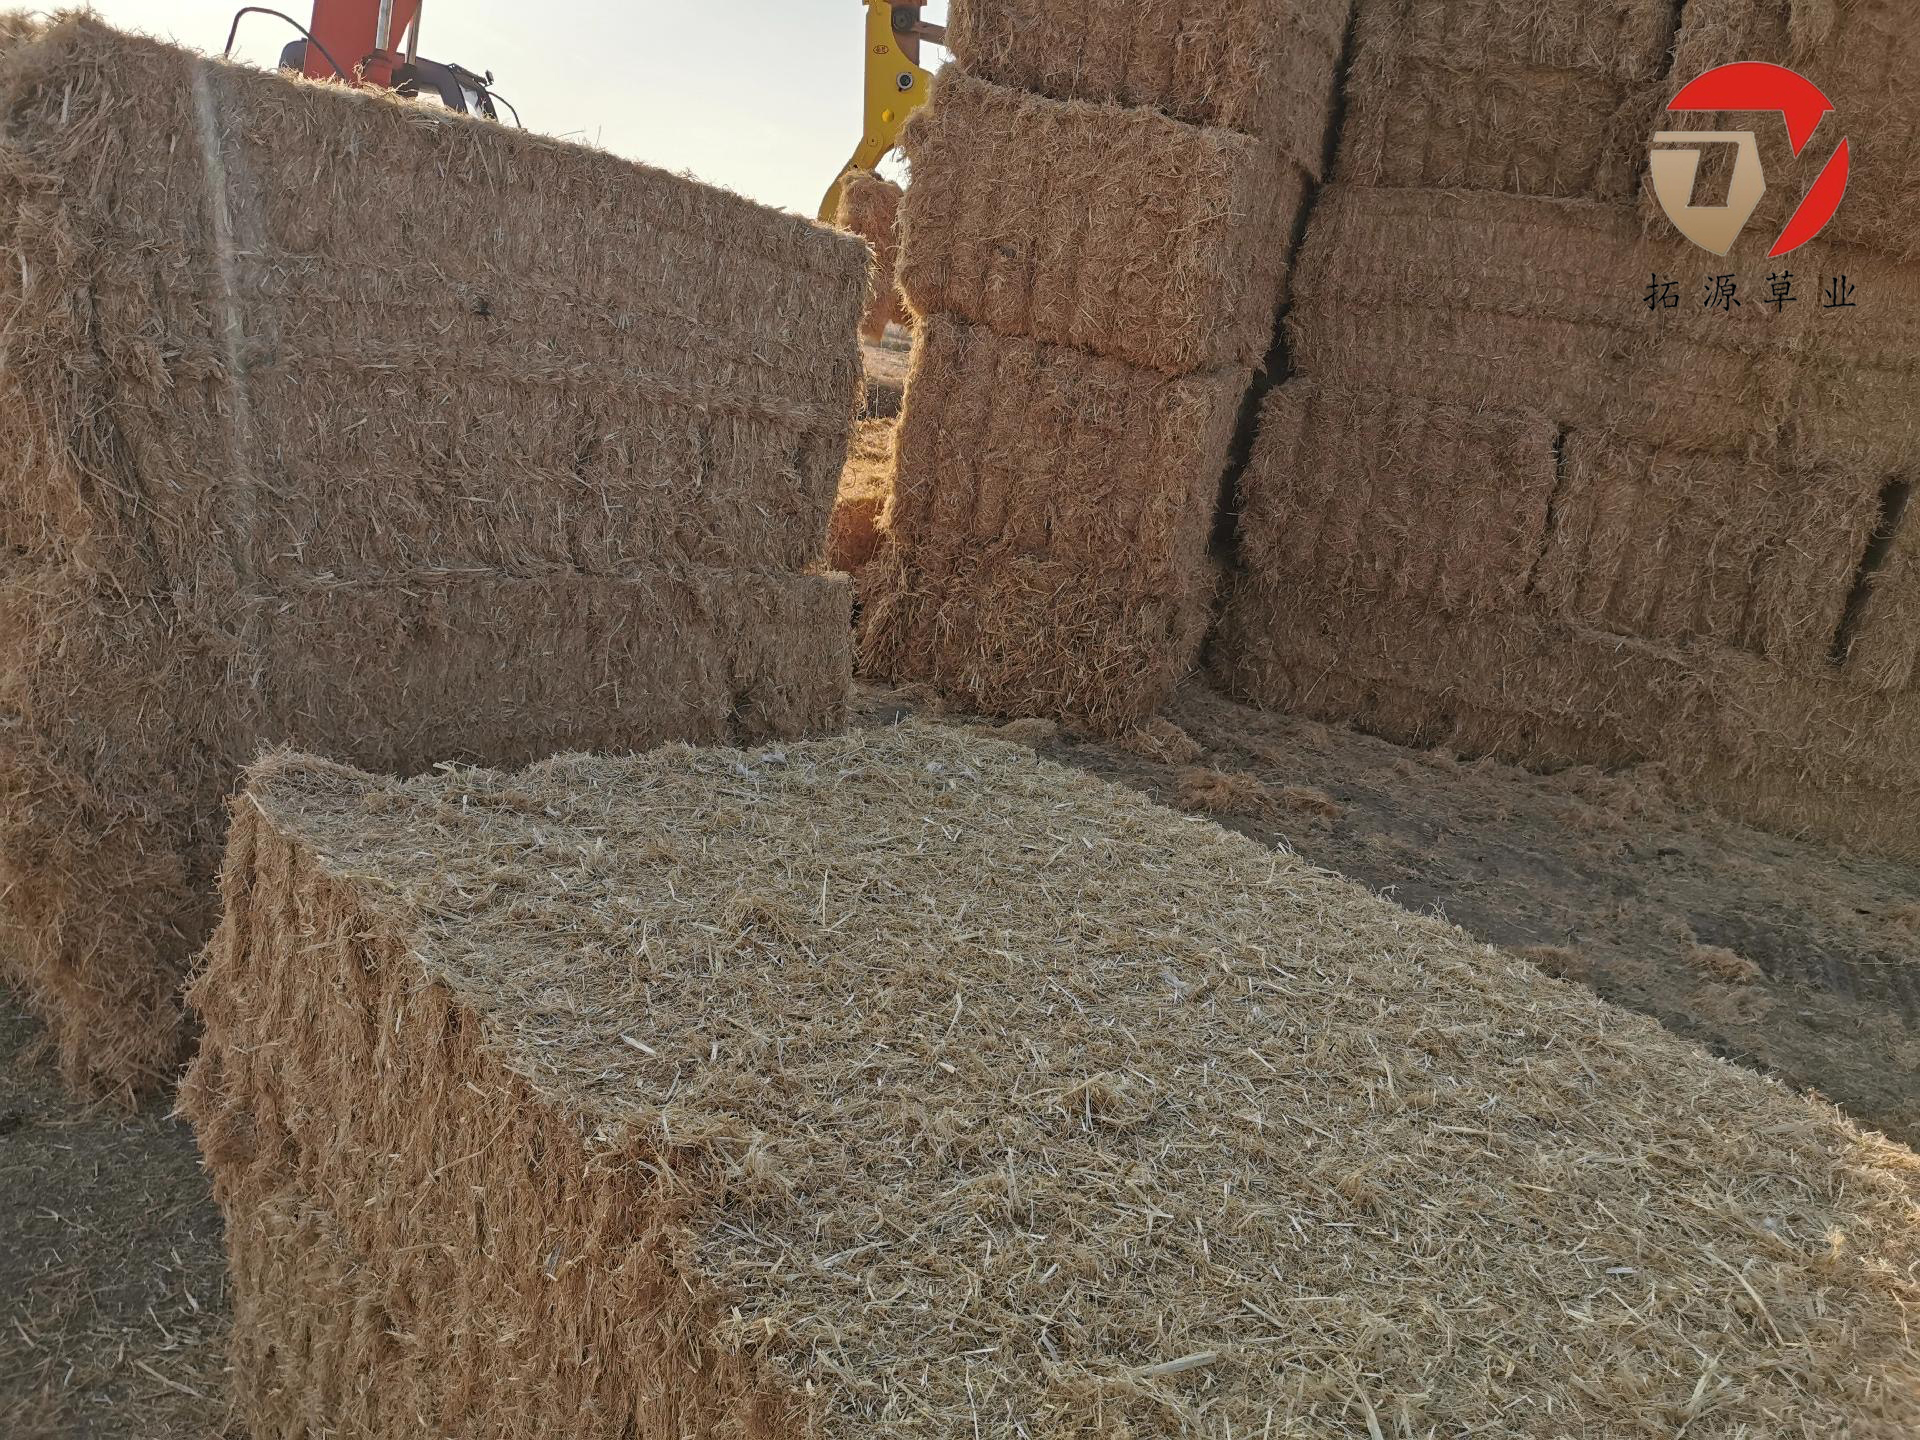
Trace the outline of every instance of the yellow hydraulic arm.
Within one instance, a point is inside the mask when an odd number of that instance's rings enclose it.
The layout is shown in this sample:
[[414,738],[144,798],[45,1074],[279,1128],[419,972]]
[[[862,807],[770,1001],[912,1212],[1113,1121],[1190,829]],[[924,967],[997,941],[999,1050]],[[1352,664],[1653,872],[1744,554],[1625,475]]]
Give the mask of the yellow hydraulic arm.
[[865,29],[864,132],[860,143],[827,192],[818,216],[831,224],[837,217],[842,189],[848,175],[855,170],[872,170],[896,145],[903,122],[925,102],[932,76],[919,63],[921,42],[943,43],[945,28],[921,20],[922,4],[895,4],[888,0],[864,0],[867,12]]

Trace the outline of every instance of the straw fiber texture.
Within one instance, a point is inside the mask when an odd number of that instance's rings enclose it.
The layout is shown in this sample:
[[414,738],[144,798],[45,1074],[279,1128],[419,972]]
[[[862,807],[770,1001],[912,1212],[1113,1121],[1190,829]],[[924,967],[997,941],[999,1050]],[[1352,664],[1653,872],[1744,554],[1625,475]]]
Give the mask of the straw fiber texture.
[[1477,614],[1500,608],[1525,594],[1541,553],[1556,485],[1556,428],[1539,417],[1439,405],[1385,392],[1347,390],[1298,379],[1271,391],[1262,409],[1258,442],[1240,484],[1239,542],[1241,563],[1254,572],[1310,579],[1336,593],[1422,600],[1449,614]]
[[1043,0],[952,0],[947,20],[947,44],[961,70],[975,78],[1057,99],[1154,108],[1184,123],[1237,131],[1279,146],[1304,169],[1319,179],[1351,0],[1096,0],[1065,6]]
[[903,138],[914,176],[901,210],[904,234],[898,281],[915,315],[949,315],[1009,336],[1073,346],[1170,374],[1260,363],[1270,344],[1285,279],[1287,247],[1307,187],[1306,175],[1278,150],[1238,133],[1183,124],[1149,109],[1053,100],[978,80],[948,66]]
[[757,752],[683,750],[388,782],[288,754],[263,761],[236,807],[222,924],[193,993],[208,1034],[183,1096],[232,1224],[238,1389],[255,1434],[948,1437],[1669,1434],[1903,1437],[1920,1423],[1920,1379],[1911,1342],[1920,1173],[1913,1154],[1529,967],[1303,862],[992,741],[915,725]]
[[1693,797],[1754,823],[1913,861],[1920,848],[1920,694],[1873,689],[1850,666],[1788,665],[1706,641],[1668,644],[1558,621],[1536,605],[1516,606],[1476,624],[1462,624],[1425,606],[1348,598],[1273,574],[1237,578],[1211,647],[1215,675],[1230,692],[1257,704],[1356,725],[1399,742],[1504,758],[1541,769],[1580,764],[1623,766],[1655,761]]
[[30,1001],[51,1022],[68,1075],[123,1089],[157,1081],[179,1049],[178,978],[212,920],[211,877],[224,793],[260,744],[288,739],[367,764],[417,768],[454,756],[511,764],[560,748],[781,733],[833,723],[844,705],[847,644],[823,644],[847,587],[814,579],[860,374],[854,326],[867,292],[867,256],[858,242],[680,178],[445,111],[233,67],[67,17],[30,30],[0,58],[0,334],[0,609],[0,918]]
[[884,557],[864,574],[860,664],[864,673],[935,681],[969,704],[995,714],[1044,715],[1112,729],[1151,713],[1196,659],[1213,586],[1206,545],[1248,375],[1236,370],[1174,378],[1063,347],[1048,346],[935,317],[919,326],[899,435]]
[[905,312],[895,284],[898,258],[897,217],[902,194],[901,187],[870,172],[857,171],[843,183],[836,226],[867,241],[874,253],[873,292],[859,327],[863,336],[873,341],[882,338],[889,324],[902,320]]
[[1355,52],[1343,88],[1346,106],[1337,174],[1344,183],[1405,188],[1444,187],[1570,198],[1632,200],[1638,192],[1658,89],[1674,28],[1674,0],[1645,0],[1460,3],[1456,0],[1356,0]]
[[886,527],[887,510],[892,495],[895,458],[896,421],[890,420],[863,420],[856,425],[845,470],[842,475],[827,538],[827,563],[833,571],[856,572],[870,560]]

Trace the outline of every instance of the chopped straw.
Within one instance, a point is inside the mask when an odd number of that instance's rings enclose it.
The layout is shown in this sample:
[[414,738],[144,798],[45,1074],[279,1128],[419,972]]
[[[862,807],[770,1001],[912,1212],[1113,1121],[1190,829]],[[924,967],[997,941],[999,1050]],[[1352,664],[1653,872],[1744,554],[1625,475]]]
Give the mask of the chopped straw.
[[1304,863],[1001,744],[918,725],[754,752],[672,749],[622,760],[562,758],[516,776],[464,771],[396,783],[283,753],[258,764],[236,809],[222,923],[194,992],[208,1032],[184,1095],[228,1216],[236,1286],[235,1387],[256,1434],[316,1426],[362,1433],[937,1437],[1695,1434],[1909,1436],[1920,1423],[1920,1371],[1910,1333],[1920,1255],[1920,1164],[1911,1153],[1502,953]]

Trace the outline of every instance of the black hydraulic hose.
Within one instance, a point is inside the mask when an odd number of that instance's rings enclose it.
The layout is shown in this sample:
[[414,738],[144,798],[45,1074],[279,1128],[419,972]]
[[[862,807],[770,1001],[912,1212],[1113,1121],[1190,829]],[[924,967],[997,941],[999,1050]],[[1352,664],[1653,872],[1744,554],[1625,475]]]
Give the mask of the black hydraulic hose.
[[244,6],[235,13],[222,58],[230,58],[231,50],[237,36],[238,24],[247,13],[263,13],[279,18],[297,30],[327,61],[341,80],[352,83],[348,75],[331,54],[308,30],[283,12],[265,6]]

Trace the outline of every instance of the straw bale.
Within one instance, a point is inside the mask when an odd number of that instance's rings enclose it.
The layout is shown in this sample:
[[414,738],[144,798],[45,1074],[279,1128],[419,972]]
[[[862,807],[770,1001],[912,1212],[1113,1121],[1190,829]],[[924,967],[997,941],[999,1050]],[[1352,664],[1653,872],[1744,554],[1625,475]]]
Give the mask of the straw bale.
[[831,570],[857,572],[872,556],[885,529],[885,519],[893,488],[896,423],[891,420],[866,420],[857,424],[828,533],[826,555]]
[[[1843,136],[1851,140],[1851,170],[1846,198],[1822,238],[1867,247],[1897,259],[1920,258],[1920,211],[1910,178],[1920,170],[1920,110],[1913,98],[1912,76],[1920,61],[1920,14],[1901,0],[1688,0],[1663,103],[1694,77],[1730,60],[1765,61],[1792,67],[1821,88],[1836,106],[1801,157],[1795,158],[1778,114],[1661,112],[1662,126],[1671,129],[1751,129],[1756,135],[1770,187],[1729,260],[1760,263]],[[1658,220],[1658,206],[1648,194],[1649,217]],[[1703,176],[1715,173],[1713,165],[1703,163]]]
[[1184,123],[1239,131],[1281,146],[1298,164],[1319,179],[1352,0],[1100,0],[1066,7],[1041,0],[955,0],[948,10],[947,43],[959,68],[975,78],[1057,99],[1154,108]]
[[912,545],[951,547],[972,540],[1079,565],[1091,572],[1132,575],[1141,586],[1158,586],[1192,572],[1206,546],[1249,372],[1233,370],[1175,378],[1063,347],[1001,337],[989,330],[935,317],[919,326],[898,438],[898,462],[889,528]]
[[1914,503],[1912,482],[1903,487],[1892,486],[1882,493],[1882,525],[1876,529],[1875,542],[1862,565],[1861,586],[1855,593],[1857,608],[1850,633],[1841,637],[1844,667],[1850,679],[1869,688],[1913,696],[1920,691],[1920,507]]
[[1538,590],[1546,602],[1575,623],[1660,640],[1700,639],[1810,666],[1825,665],[1879,514],[1880,476],[1833,468],[1782,467],[1734,456],[1664,451],[1606,436],[1575,432],[1564,445],[1564,478],[1538,574]]
[[[0,916],[10,972],[51,1025],[68,1077],[125,1091],[161,1079],[182,1039],[176,982],[208,927],[224,794],[259,743],[292,733],[364,763],[428,764],[452,752],[510,764],[559,745],[766,732],[835,721],[845,701],[847,587],[795,576],[819,558],[860,371],[854,324],[865,295],[867,258],[855,240],[672,175],[437,109],[214,62],[74,16],[12,29],[0,63],[0,611]],[[696,693],[648,696],[646,686],[683,676]]]
[[1235,581],[1210,648],[1215,675],[1229,691],[1256,704],[1359,727],[1402,743],[1498,757],[1537,768],[1655,763],[1694,798],[1762,826],[1812,835],[1910,862],[1920,857],[1920,712],[1913,693],[1878,692],[1830,666],[1789,665],[1707,642],[1661,643],[1564,623],[1533,607],[1517,607],[1484,624],[1462,625],[1419,605],[1351,600],[1279,577],[1251,576]]
[[[913,724],[775,750],[557,759],[517,776],[465,771],[392,783],[286,754],[262,762],[236,809],[221,928],[193,991],[208,1033],[183,1096],[241,1247],[235,1283],[325,1307],[309,1345],[235,1336],[244,1419],[330,1429],[349,1413],[364,1434],[894,1436],[1366,1434],[1369,1414],[1419,1433],[1604,1434],[1691,1428],[1707,1400],[1714,1434],[1809,1432],[1891,1440],[1920,1424],[1920,1376],[1909,1333],[1920,1254],[1920,1162],[1841,1116],[1303,861],[993,741]],[[386,1306],[409,1374],[375,1399],[378,1336],[353,1307]],[[259,1292],[238,1296],[240,1315],[302,1333]],[[410,1397],[419,1416],[388,1414],[385,1393]]]
[[1682,278],[1699,273],[1698,261],[1672,245],[1645,242],[1630,208],[1589,202],[1431,190],[1394,190],[1335,185],[1323,191],[1296,265],[1289,333],[1296,370],[1327,381],[1411,394],[1442,402],[1541,412],[1572,428],[1619,428],[1650,443],[1735,451],[1777,434],[1797,408],[1794,344],[1811,319],[1796,312],[1779,320],[1756,304],[1728,316],[1703,309],[1696,293],[1676,311],[1650,312],[1641,302],[1653,272]]
[[336,756],[355,764],[406,775],[450,759],[521,764],[564,749],[624,751],[672,740],[756,739],[823,731],[843,725],[851,671],[850,584],[841,577],[670,570],[612,578],[573,576],[525,579],[487,575],[424,575],[355,584],[316,584],[287,592],[264,627],[255,662],[264,737]]
[[1294,224],[1305,196],[1307,176],[1277,150],[1237,133],[1183,124],[1151,110],[1048,99],[971,78],[948,66],[904,136],[914,180],[902,205],[901,289],[917,316],[944,314],[1017,337],[1074,346],[1170,374],[1261,363],[1272,341]]
[[894,681],[931,683],[957,707],[997,717],[1049,717],[1097,734],[1118,735],[1153,714],[1196,664],[1210,615],[1216,576],[1203,553],[1157,583],[1144,583],[1127,570],[1123,557],[1110,567],[1022,552],[1003,545],[947,547],[903,544],[897,526],[861,575],[861,626],[856,664],[860,673]]
[[1526,592],[1546,538],[1549,510],[1557,485],[1556,428],[1542,417],[1437,405],[1422,400],[1297,380],[1272,390],[1263,405],[1257,444],[1239,485],[1241,562],[1255,573],[1307,578],[1336,593],[1420,599],[1449,614],[1499,609]]
[[874,252],[873,294],[859,325],[863,338],[876,341],[884,336],[888,324],[903,320],[905,312],[895,284],[898,256],[896,225],[898,210],[903,191],[900,186],[868,171],[856,171],[844,180],[835,225],[866,240]]
[[1354,54],[1346,79],[1339,176],[1345,183],[1397,187],[1447,187],[1573,198],[1632,200],[1637,190],[1674,22],[1672,0],[1628,0],[1600,6],[1577,0],[1522,4],[1509,0],[1441,4],[1428,0],[1361,0],[1356,4]]

